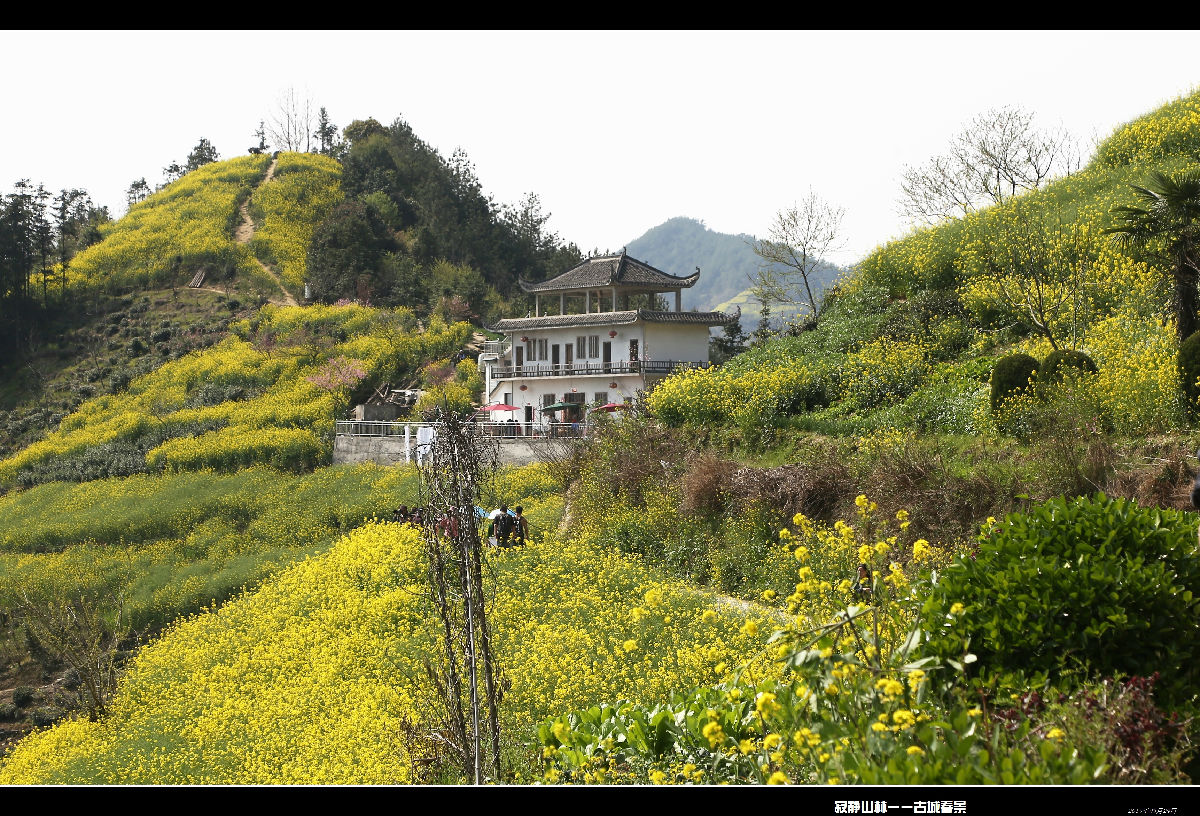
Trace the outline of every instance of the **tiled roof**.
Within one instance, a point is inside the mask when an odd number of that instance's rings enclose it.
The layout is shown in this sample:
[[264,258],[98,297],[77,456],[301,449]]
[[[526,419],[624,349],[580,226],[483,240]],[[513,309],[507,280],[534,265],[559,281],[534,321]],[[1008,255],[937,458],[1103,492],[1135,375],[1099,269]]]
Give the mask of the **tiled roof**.
[[699,278],[699,268],[692,276],[678,277],[661,271],[622,252],[618,255],[593,257],[585,260],[575,267],[549,280],[538,282],[529,282],[519,278],[520,287],[526,292],[535,293],[593,289],[607,286],[636,287],[661,291],[665,290],[692,287]]
[[506,319],[498,321],[495,325],[486,327],[491,331],[502,333],[511,333],[516,331],[574,326],[601,326],[630,324],[639,321],[654,323],[696,324],[712,326],[723,325],[737,316],[721,312],[670,312],[639,309],[619,312],[600,312]]

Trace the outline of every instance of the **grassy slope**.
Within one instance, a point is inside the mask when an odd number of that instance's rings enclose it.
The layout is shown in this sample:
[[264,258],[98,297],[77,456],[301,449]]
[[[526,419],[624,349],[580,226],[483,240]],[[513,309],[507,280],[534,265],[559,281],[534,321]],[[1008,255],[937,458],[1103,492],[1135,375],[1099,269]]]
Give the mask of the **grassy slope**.
[[[411,780],[411,761],[422,756],[422,742],[402,739],[406,721],[420,733],[436,725],[438,706],[420,669],[420,657],[437,653],[423,598],[419,545],[411,528],[387,524],[364,527],[343,539],[328,554],[299,563],[244,597],[184,622],[139,654],[127,672],[111,715],[101,724],[76,719],[29,739],[0,766],[0,783],[53,782],[166,783],[202,782],[314,782],[383,783]],[[624,557],[579,545],[562,545],[547,536],[529,548],[494,556],[492,625],[508,685],[503,711],[508,759],[522,775],[537,764],[526,752],[536,723],[553,712],[600,698],[622,697],[647,703],[720,677],[718,663],[736,664],[765,637],[741,631],[742,617],[723,607],[701,620],[710,600]],[[509,476],[501,491],[530,493],[524,500],[536,519],[550,521],[562,502],[536,467]],[[631,609],[649,604],[649,616],[631,616]]]

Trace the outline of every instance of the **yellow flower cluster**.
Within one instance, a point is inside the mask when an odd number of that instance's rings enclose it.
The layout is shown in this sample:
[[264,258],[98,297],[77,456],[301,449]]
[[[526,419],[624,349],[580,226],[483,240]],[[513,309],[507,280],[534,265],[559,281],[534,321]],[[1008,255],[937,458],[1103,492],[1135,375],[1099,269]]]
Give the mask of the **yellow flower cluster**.
[[1117,432],[1133,435],[1159,433],[1181,426],[1184,417],[1180,397],[1181,392],[1176,362],[1176,346],[1170,325],[1165,326],[1153,315],[1139,313],[1130,308],[1123,308],[1095,325],[1088,333],[1088,347],[1100,369],[1093,386],[1099,402]]
[[295,295],[301,293],[306,276],[306,257],[313,230],[343,198],[340,186],[341,166],[335,159],[317,154],[285,152],[279,154],[277,165],[271,181],[261,184],[254,192],[250,202],[250,212],[257,228],[250,246],[261,261],[277,264],[279,273],[288,289]]
[[925,347],[917,343],[882,338],[869,342],[857,351],[848,354],[843,368],[841,384],[843,397],[859,407],[870,408],[888,404],[904,399],[922,383],[929,371],[928,353]]
[[729,367],[698,368],[677,372],[658,384],[650,394],[647,403],[651,411],[665,422],[674,425],[699,425],[729,421],[736,423],[751,422],[794,411],[802,405],[804,393],[817,381],[817,376],[801,360],[784,358],[771,360],[758,360],[755,364],[740,369]]

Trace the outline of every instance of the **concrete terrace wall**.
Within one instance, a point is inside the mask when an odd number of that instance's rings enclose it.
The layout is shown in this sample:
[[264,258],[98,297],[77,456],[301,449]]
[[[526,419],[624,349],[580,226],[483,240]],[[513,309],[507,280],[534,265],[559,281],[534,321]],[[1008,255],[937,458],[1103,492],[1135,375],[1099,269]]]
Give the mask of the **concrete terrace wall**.
[[[358,464],[369,462],[385,465],[404,464],[406,460],[404,436],[376,437],[368,436],[336,435],[334,439],[333,464]],[[498,461],[502,464],[520,466],[538,461],[535,452],[536,446],[545,442],[534,439],[517,438],[511,439],[499,438]],[[410,454],[415,462],[416,439],[414,435],[410,441]]]

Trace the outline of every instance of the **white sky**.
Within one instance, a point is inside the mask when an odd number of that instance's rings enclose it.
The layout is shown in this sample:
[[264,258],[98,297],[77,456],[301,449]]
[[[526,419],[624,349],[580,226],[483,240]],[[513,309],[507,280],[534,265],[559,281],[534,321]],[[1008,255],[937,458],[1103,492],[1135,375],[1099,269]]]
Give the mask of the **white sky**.
[[289,87],[326,109],[337,127],[372,116],[387,126],[400,117],[446,158],[460,146],[474,163],[484,191],[501,203],[517,203],[527,191],[539,194],[552,231],[587,251],[618,249],[672,216],[692,216],[718,232],[765,235],[775,212],[813,191],[845,209],[845,250],[830,260],[847,264],[908,229],[896,211],[902,170],[942,151],[959,127],[988,108],[1015,104],[1035,113],[1040,126],[1063,126],[1086,143],[1200,85],[1197,32],[643,31],[484,31],[268,32],[186,31],[0,32],[0,52],[26,79],[2,83],[0,102],[7,123],[0,130],[0,193],[24,177],[53,190],[81,186],[116,216],[124,214],[124,190],[138,177],[156,186],[171,161],[183,162],[201,137],[209,138],[224,159],[244,154]]

